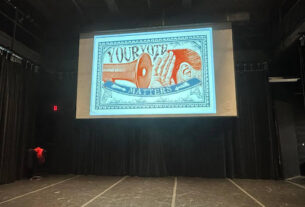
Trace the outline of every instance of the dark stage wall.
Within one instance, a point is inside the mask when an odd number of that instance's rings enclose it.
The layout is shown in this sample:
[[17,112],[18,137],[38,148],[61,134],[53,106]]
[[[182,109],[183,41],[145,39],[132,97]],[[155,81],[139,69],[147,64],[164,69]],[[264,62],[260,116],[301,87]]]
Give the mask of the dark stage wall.
[[[10,63],[2,57],[1,62],[0,91],[1,89],[0,110],[1,115],[0,126],[1,139],[0,146],[0,183],[11,182],[24,176],[25,160],[24,154],[27,148],[35,146],[33,141],[35,137],[37,144],[47,149],[47,163],[44,170],[50,173],[71,173],[109,175],[166,176],[173,175],[211,177],[266,178],[279,178],[278,144],[275,137],[266,71],[236,72],[239,118],[183,118],[151,119],[117,119],[75,120],[76,76],[55,76],[49,73],[42,72],[36,74],[15,63]],[[59,104],[59,112],[52,112],[52,104]],[[34,92],[39,88],[38,95]]]
[[[75,103],[76,79],[65,79],[54,81],[52,86],[57,87],[55,97],[62,108],[58,113],[48,112],[40,117],[39,138],[40,142],[44,144],[48,150],[48,168],[51,173],[70,173],[116,175],[161,176],[175,175],[213,177],[265,178],[278,178],[278,146],[275,138],[266,71],[253,71],[251,72],[237,72],[237,85],[239,118],[185,118],[121,119],[75,120]],[[47,126],[43,124],[47,118],[49,122]]]

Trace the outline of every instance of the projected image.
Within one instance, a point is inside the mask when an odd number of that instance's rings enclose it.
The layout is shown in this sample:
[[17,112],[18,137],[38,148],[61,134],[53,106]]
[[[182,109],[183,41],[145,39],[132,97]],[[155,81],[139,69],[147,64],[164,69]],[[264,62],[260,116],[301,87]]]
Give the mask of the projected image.
[[94,37],[94,50],[90,112],[90,115],[148,115],[171,114],[199,114],[216,113],[216,107],[213,60],[212,28],[202,28],[200,29],[170,30],[166,31],[139,33],[133,33],[109,35],[100,35]]

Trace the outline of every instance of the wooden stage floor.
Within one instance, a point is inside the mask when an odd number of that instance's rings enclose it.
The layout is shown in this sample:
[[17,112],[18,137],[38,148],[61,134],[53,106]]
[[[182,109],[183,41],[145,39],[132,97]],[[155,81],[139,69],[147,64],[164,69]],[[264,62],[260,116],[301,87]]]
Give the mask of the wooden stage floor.
[[298,179],[298,184],[292,181],[258,180],[234,179],[212,179],[185,177],[164,177],[154,178],[132,177],[118,177],[96,176],[55,175],[44,177],[39,180],[23,180],[4,185],[0,185],[0,207],[72,207],[76,206],[83,207],[168,207],[259,207],[305,207],[305,183],[304,179]]

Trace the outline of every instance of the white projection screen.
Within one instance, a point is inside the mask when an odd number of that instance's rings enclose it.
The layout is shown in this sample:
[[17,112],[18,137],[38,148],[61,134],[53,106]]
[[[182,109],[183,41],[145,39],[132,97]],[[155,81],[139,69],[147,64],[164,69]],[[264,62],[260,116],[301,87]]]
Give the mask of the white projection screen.
[[96,32],[80,34],[78,72],[76,118],[80,119],[99,118],[164,117],[223,116],[237,116],[235,81],[233,52],[232,31],[230,25],[195,25],[155,28],[149,28],[130,30],[123,30]]

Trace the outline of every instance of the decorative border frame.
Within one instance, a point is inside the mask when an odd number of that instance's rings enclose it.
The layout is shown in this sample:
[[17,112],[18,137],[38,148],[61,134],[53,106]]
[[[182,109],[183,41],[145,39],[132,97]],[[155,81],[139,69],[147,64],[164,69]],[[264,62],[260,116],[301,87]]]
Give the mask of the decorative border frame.
[[[102,115],[98,111],[110,109],[151,109],[174,108],[195,108],[202,107],[211,109],[209,113],[216,113],[216,105],[214,77],[213,49],[212,34],[212,28],[200,28],[198,29],[187,29],[187,31],[194,30],[201,30],[209,33],[201,35],[184,36],[176,37],[150,38],[133,40],[115,41],[104,41],[105,38],[110,37],[114,37],[117,35],[104,35],[94,36],[94,54],[92,70],[92,77],[96,77],[96,80],[92,81],[91,98],[90,111],[90,115]],[[126,46],[130,45],[155,44],[167,42],[178,42],[186,41],[196,41],[201,43],[200,48],[203,68],[202,69],[203,76],[202,77],[202,85],[204,97],[202,102],[182,102],[173,104],[173,102],[151,103],[143,103],[139,105],[135,104],[118,104],[120,103],[103,104],[102,91],[102,76],[103,56],[107,47],[118,45]],[[150,33],[164,34],[163,30],[158,32],[147,32]],[[178,32],[179,30],[166,31],[170,33]],[[130,34],[123,34],[125,36],[135,35],[135,32]],[[212,81],[214,87],[211,89],[210,81]],[[140,35],[144,33],[136,33]],[[122,37],[122,33],[118,35]]]

